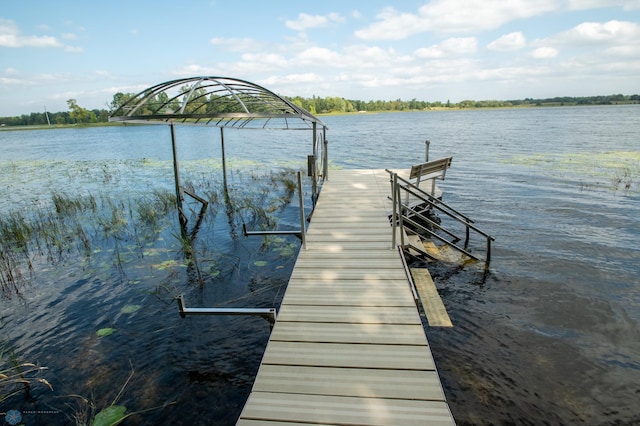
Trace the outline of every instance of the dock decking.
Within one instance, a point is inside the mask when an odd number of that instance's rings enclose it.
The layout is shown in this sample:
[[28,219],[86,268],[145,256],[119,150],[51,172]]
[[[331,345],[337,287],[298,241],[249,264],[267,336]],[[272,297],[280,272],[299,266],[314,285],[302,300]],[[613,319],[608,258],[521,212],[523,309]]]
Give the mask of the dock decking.
[[402,262],[396,249],[391,247],[391,229],[388,217],[390,206],[386,198],[390,191],[388,174],[382,170],[341,170],[332,172],[329,180],[324,184],[307,233],[307,249],[300,251],[251,393],[238,421],[237,425],[280,424],[390,425],[448,425],[455,424],[446,401]]

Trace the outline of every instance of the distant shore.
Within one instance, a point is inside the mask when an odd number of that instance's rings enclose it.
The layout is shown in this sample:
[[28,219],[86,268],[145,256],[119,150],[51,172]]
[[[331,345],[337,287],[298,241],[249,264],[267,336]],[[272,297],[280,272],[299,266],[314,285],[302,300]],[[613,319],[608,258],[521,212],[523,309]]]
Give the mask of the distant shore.
[[[531,103],[507,106],[484,106],[480,107],[472,106],[462,106],[459,104],[448,106],[435,106],[422,109],[392,110],[369,111],[365,110],[350,112],[345,112],[341,111],[313,114],[320,117],[327,116],[342,116],[347,115],[370,114],[401,113],[440,111],[461,111],[494,110],[519,109],[540,108],[577,107],[615,106],[626,105],[638,105],[640,102],[636,101],[628,101],[609,104],[585,104],[561,102],[549,102],[541,104],[537,104]],[[134,124],[118,122],[95,122],[97,123],[51,124],[17,125],[15,126],[0,124],[0,131],[41,130],[68,129],[75,128],[79,129],[93,127],[146,125],[139,123]]]

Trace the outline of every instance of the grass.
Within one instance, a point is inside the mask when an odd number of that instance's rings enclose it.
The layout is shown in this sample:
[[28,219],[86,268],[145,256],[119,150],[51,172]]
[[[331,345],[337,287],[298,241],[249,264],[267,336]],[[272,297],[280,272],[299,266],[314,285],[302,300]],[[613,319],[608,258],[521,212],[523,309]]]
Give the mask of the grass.
[[[102,192],[95,194],[72,194],[57,190],[52,191],[49,202],[40,208],[13,210],[0,217],[0,288],[3,296],[19,295],[37,275],[36,265],[44,261],[54,265],[68,258],[75,257],[89,261],[95,253],[107,249],[112,253],[113,266],[122,273],[124,265],[133,256],[143,257],[144,251],[158,239],[163,231],[175,226],[177,214],[175,191],[163,188],[154,188],[148,191],[123,197]],[[291,202],[296,189],[295,172],[289,169],[258,173],[252,167],[250,172],[236,170],[231,173],[228,197],[221,197],[220,184],[213,176],[199,171],[191,173],[185,186],[195,193],[204,195],[212,207],[206,213],[205,221],[214,222],[219,208],[224,205],[232,238],[238,238],[243,222],[263,230],[277,228],[279,212]],[[196,269],[199,284],[204,283],[198,264],[197,248],[194,242],[197,232],[197,228],[186,242],[180,237],[176,248]],[[112,168],[102,174],[105,184],[121,180],[118,169]],[[186,209],[192,218],[189,223],[196,223],[200,203],[197,208]]]
[[53,391],[51,384],[44,378],[39,378],[35,377],[40,373],[48,369],[31,363],[20,361],[13,350],[9,346],[8,342],[5,341],[0,344],[0,403],[13,396],[20,393],[24,393],[26,398],[30,398],[30,392],[31,386],[35,383],[40,383],[45,385]]

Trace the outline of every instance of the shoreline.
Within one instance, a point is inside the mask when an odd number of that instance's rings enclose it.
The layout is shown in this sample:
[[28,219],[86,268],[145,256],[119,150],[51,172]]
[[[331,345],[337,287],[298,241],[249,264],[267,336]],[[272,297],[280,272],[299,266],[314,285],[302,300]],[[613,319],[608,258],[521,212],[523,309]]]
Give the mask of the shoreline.
[[[339,112],[319,113],[313,114],[320,117],[325,116],[366,115],[376,114],[395,113],[439,112],[442,111],[466,111],[489,110],[524,109],[538,108],[587,107],[603,107],[616,106],[639,105],[639,102],[620,102],[620,103],[597,105],[590,104],[582,105],[576,103],[568,104],[553,103],[537,104],[525,104],[509,106],[487,107],[467,107],[453,106],[429,107],[424,109],[402,110],[366,111],[346,112]],[[142,126],[147,124],[136,123],[108,122],[96,122],[98,123],[74,124],[54,124],[48,125],[44,124],[12,126],[0,125],[0,131],[50,130],[76,128],[78,129],[95,127],[118,126]]]

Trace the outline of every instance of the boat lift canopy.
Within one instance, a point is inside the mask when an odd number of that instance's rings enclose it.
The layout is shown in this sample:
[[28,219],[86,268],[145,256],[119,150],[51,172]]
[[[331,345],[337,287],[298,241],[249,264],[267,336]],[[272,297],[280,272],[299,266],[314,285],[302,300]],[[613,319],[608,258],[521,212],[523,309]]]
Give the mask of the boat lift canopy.
[[150,124],[165,124],[171,127],[176,192],[180,221],[185,230],[187,219],[182,210],[183,194],[186,193],[199,201],[206,207],[206,201],[181,187],[174,125],[199,125],[220,127],[221,131],[222,157],[225,191],[226,193],[226,165],[224,143],[224,128],[268,130],[312,130],[312,153],[307,157],[308,175],[312,177],[312,198],[317,198],[319,178],[326,179],[328,172],[328,163],[326,134],[327,126],[319,119],[303,108],[265,88],[247,81],[226,77],[203,76],[185,78],[169,81],[152,86],[129,98],[111,114],[109,121],[114,122]]
[[226,77],[213,77],[209,76],[178,79],[158,84],[148,88],[129,99],[112,114],[109,121],[142,123],[211,125],[221,127],[264,129],[307,130],[312,129],[319,125],[326,130],[326,125],[316,117],[301,107],[263,87],[247,81]]

